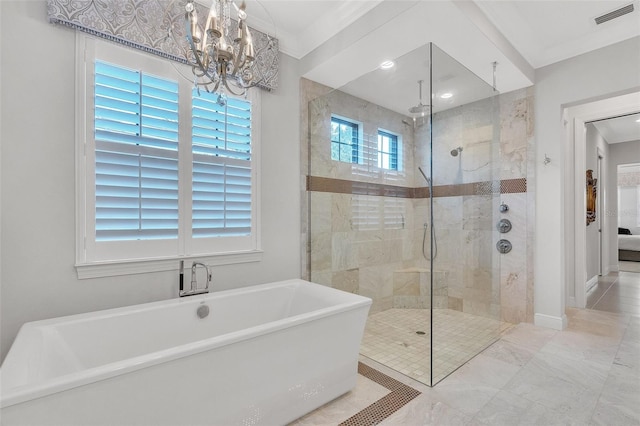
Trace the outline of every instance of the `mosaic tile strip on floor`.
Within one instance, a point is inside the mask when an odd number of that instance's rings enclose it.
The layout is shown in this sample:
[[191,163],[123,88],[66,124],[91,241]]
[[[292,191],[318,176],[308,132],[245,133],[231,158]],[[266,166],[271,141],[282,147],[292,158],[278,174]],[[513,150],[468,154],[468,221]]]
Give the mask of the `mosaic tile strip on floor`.
[[376,425],[394,413],[419,395],[421,392],[392,378],[377,370],[360,362],[358,363],[358,373],[379,384],[390,390],[391,392],[343,422],[338,426],[363,426]]
[[[430,329],[431,314],[429,309],[391,309],[371,315],[368,319],[361,347],[361,354],[425,384],[431,384],[431,356],[429,348],[431,342]],[[449,309],[435,309],[433,313],[433,385],[441,380],[498,339],[501,333],[511,325],[489,318],[481,317]]]

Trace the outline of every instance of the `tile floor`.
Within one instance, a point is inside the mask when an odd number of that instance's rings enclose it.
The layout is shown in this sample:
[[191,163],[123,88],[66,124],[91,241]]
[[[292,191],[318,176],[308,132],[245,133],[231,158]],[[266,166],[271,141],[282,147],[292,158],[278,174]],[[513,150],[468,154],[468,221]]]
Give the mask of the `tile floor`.
[[[431,344],[431,311],[428,309],[391,309],[371,315],[368,319],[361,347],[361,354],[426,384],[437,383],[498,339],[502,331],[511,326],[510,324],[449,309],[433,309],[433,324],[434,336]],[[431,364],[430,345],[433,344],[433,364]],[[433,378],[429,372],[433,365]]]
[[635,315],[640,315],[640,273],[628,272],[619,271],[621,272],[612,272],[607,275],[600,278],[597,284],[587,296],[587,308],[609,312],[624,313]]
[[[378,424],[384,425],[492,425],[579,425],[636,426],[640,424],[640,316],[626,313],[617,313],[589,310],[567,309],[568,328],[562,332],[523,323],[506,330],[499,340],[432,388],[412,379],[366,357],[360,357],[362,362],[418,390],[422,393]],[[380,401],[388,390],[363,376],[358,376],[359,380],[355,389],[295,422],[296,426],[336,425],[360,411],[373,401]],[[636,281],[640,286],[640,275]]]

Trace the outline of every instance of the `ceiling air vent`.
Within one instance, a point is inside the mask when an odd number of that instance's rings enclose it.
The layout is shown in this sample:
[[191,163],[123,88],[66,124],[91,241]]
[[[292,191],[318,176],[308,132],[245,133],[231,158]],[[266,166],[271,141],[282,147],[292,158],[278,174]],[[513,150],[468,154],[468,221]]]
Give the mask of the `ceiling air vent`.
[[634,7],[633,3],[628,5],[610,12],[595,18],[595,21],[598,25],[611,20],[632,12],[634,11]]

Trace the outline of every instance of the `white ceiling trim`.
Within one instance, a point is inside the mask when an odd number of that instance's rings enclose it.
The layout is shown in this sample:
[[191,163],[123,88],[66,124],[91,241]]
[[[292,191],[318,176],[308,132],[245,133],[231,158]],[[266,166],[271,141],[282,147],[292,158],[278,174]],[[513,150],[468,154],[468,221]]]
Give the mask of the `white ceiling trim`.
[[[419,1],[411,4],[407,2],[383,2],[375,9],[369,12],[377,14],[378,10],[393,8],[400,10],[392,15],[388,9],[383,23],[375,22],[375,16],[367,16],[367,20],[363,19],[326,42],[321,51],[315,51],[303,60],[302,68],[303,76],[331,87],[340,87],[366,73],[376,69],[382,60],[397,58],[429,42],[433,42],[439,47],[489,84],[492,84],[493,76],[491,63],[496,60],[499,64],[497,74],[497,89],[503,93],[532,85],[533,81],[520,69],[477,26],[450,1]],[[354,32],[351,37],[345,32]]]
[[503,54],[509,58],[510,62],[514,64],[532,83],[535,79],[535,70],[531,65],[491,21],[478,6],[475,1],[461,0],[452,0],[455,5],[464,13],[471,22],[475,24],[478,28]]
[[[552,47],[541,52],[535,57],[534,61],[536,68],[538,68],[558,62],[568,58],[572,57],[605,47],[615,43],[638,36],[638,30],[633,27],[617,27],[608,32],[602,33],[596,32],[586,35],[581,38],[570,40]],[[640,21],[636,24],[640,27]]]
[[366,1],[344,1],[338,2],[338,8],[331,10],[320,17],[308,27],[306,31],[299,35],[298,48],[298,56],[295,57],[299,59],[312,51],[333,36],[341,31],[371,10],[384,0],[368,0]]
[[[326,4],[331,5],[326,12],[314,19],[303,32],[295,34],[282,28],[274,27],[274,24],[251,14],[247,20],[250,26],[260,31],[274,35],[279,39],[279,50],[284,53],[295,58],[300,59],[357,20],[384,0],[352,0],[346,1],[328,0]],[[269,14],[267,1],[264,7]],[[290,0],[284,3],[298,3]]]

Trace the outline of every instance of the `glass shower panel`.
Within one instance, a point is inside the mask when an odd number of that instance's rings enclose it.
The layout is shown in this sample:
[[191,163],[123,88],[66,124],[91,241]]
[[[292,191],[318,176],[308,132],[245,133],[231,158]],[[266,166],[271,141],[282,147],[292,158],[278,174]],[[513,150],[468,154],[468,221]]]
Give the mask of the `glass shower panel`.
[[308,162],[307,166],[308,252],[308,275],[311,281],[370,297],[373,301],[361,348],[361,354],[426,384],[434,385],[496,340],[501,330],[499,257],[495,245],[499,238],[496,229],[500,193],[499,134],[497,92],[434,45],[427,44],[396,59],[392,70],[376,69],[336,90],[313,82],[305,82],[307,93],[313,93],[308,104]]
[[433,186],[430,201],[433,217],[431,222],[433,251],[431,266],[433,296],[432,385],[437,383],[499,338],[501,330],[499,254],[495,247],[498,240],[497,224],[499,220],[500,188],[500,152],[498,92],[436,46],[432,45],[431,56],[432,144],[430,152],[422,153],[422,157],[433,166],[430,170]]
[[[429,45],[423,47],[395,60],[396,66],[391,70],[376,69],[338,89],[317,86],[312,89],[323,93],[309,102],[309,158],[307,183],[309,207],[309,260],[311,281],[370,297],[373,301],[361,348],[361,354],[427,384],[431,383],[430,361],[431,345],[430,308],[431,284],[428,259],[429,237],[425,227],[426,179],[419,173],[416,161],[416,129],[428,128]],[[423,114],[417,117],[408,110],[418,105],[425,102]],[[419,92],[419,80],[423,85],[423,93]]]

